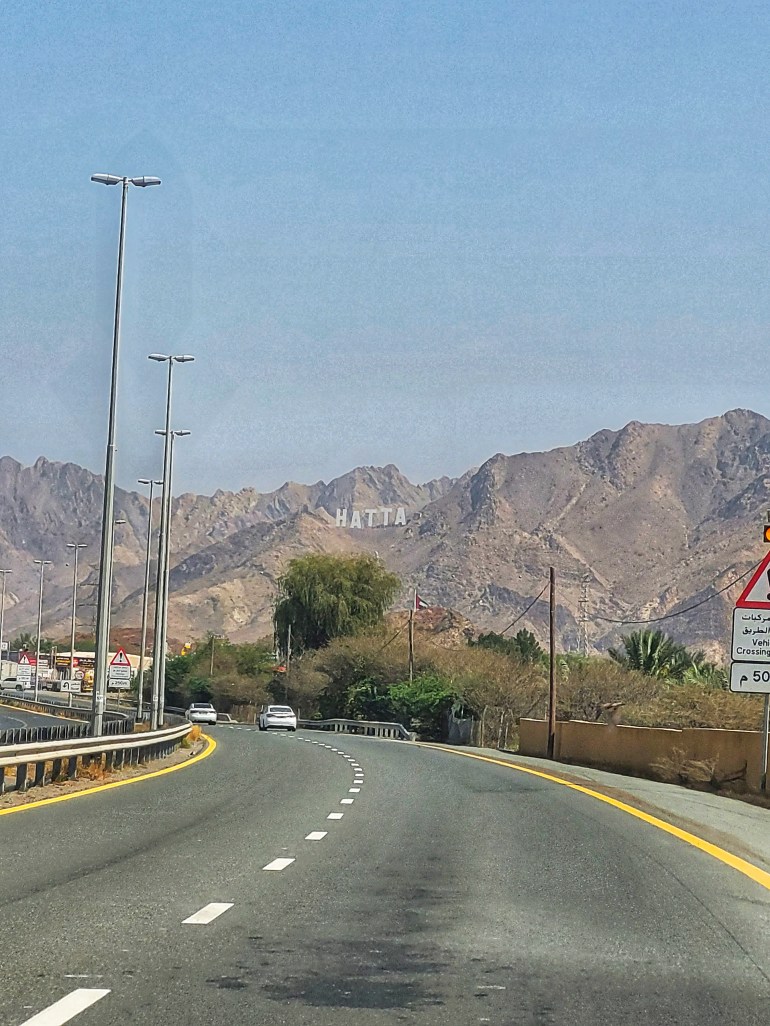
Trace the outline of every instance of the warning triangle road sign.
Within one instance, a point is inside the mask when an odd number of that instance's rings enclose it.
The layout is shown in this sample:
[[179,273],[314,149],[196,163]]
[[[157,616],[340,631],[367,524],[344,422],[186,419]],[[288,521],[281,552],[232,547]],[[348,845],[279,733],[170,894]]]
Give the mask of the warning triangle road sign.
[[128,667],[131,665],[124,648],[119,648],[110,663],[110,666],[123,666]]
[[763,609],[770,609],[770,553],[769,551],[754,572],[744,590],[736,602],[736,608]]
[[30,665],[30,660],[26,653],[22,653],[18,659],[18,665]]

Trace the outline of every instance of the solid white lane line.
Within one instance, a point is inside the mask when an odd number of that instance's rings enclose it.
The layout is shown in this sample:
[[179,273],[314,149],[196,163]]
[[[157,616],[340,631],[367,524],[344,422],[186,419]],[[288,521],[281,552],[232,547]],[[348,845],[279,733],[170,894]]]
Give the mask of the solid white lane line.
[[353,804],[354,800],[353,798],[345,798],[341,800],[340,804],[344,804],[348,805]]
[[94,989],[78,988],[52,1005],[24,1021],[20,1026],[61,1026],[111,992],[109,989]]
[[351,787],[353,788],[349,788],[349,792],[347,793],[360,793],[361,788],[357,787]]
[[281,871],[286,868],[294,862],[296,858],[283,857],[275,859],[262,868],[266,871]]
[[233,903],[215,903],[208,904],[192,915],[183,921],[183,925],[187,924],[194,925],[205,925],[211,922],[233,906]]
[[313,831],[304,838],[307,840],[313,840],[313,841],[322,839],[326,836],[328,832],[324,831]]
[[344,813],[330,813],[327,817],[328,820],[339,820],[343,818]]

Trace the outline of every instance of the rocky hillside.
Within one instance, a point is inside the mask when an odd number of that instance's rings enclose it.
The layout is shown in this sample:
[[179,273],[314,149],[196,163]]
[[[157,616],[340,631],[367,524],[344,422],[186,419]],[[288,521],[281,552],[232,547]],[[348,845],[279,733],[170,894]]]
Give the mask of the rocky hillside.
[[[618,431],[605,430],[576,445],[543,453],[499,454],[455,481],[445,478],[422,485],[411,484],[394,466],[358,468],[332,482],[303,485],[288,482],[273,492],[218,492],[211,496],[183,495],[174,501],[171,634],[181,638],[215,630],[240,640],[269,633],[270,609],[281,569],[292,556],[307,551],[376,552],[405,582],[399,603],[405,607],[415,586],[429,603],[454,608],[480,627],[502,629],[523,612],[546,586],[548,565],[557,569],[557,623],[562,647],[577,647],[581,582],[586,581],[590,646],[603,649],[628,628],[613,622],[646,619],[674,613],[714,594],[761,558],[760,523],[770,502],[770,422],[758,414],[740,409],[690,426],[630,424]],[[81,468],[40,460],[27,469],[6,456],[0,462],[0,558],[15,571],[10,586],[16,605],[7,615],[8,633],[35,625],[37,595],[35,558],[53,559],[46,595],[46,633],[66,626],[71,573],[65,566],[67,541],[88,541],[83,567],[97,563],[102,479]],[[146,498],[120,492],[115,508],[128,523],[117,528],[115,624],[129,628],[139,621],[147,510]],[[730,609],[739,586],[689,612],[662,623],[682,641],[719,653],[728,638]],[[383,526],[381,518],[359,529],[335,526],[336,510],[382,509],[405,508],[408,524]],[[544,593],[521,621],[544,639],[548,596]],[[92,609],[83,605],[86,623]]]

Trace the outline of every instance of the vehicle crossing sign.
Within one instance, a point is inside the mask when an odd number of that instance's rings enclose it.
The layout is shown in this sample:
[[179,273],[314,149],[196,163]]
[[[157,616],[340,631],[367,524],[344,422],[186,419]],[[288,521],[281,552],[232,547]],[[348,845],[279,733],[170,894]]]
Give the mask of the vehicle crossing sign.
[[131,679],[132,671],[131,664],[124,649],[120,647],[113,657],[109,665],[108,674],[108,686],[114,684],[119,687],[123,687]]
[[27,683],[31,681],[32,677],[32,666],[29,658],[26,653],[21,653],[18,660],[17,669],[17,681],[21,683]]
[[763,559],[752,575],[748,583],[741,594],[736,603],[736,608],[745,609],[761,609],[770,610],[770,551]]

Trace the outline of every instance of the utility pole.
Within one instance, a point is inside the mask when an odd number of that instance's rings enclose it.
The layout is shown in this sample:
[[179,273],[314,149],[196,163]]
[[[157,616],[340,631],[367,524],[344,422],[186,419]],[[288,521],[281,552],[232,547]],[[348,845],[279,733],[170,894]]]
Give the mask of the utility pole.
[[292,626],[289,622],[287,630],[287,645],[286,668],[284,679],[284,701],[287,702],[288,698],[288,682],[291,665],[291,649]]
[[549,679],[548,725],[547,757],[553,760],[555,745],[556,713],[555,666],[555,568],[550,567],[549,573],[550,589],[549,612],[549,652],[550,656]]
[[[2,577],[2,591],[0,597],[0,678],[2,678],[2,651],[4,640],[4,619],[5,609],[6,587],[6,579],[8,574],[13,572],[9,569],[1,569],[0,574]],[[9,659],[10,657],[10,648],[8,644],[7,649]]]

